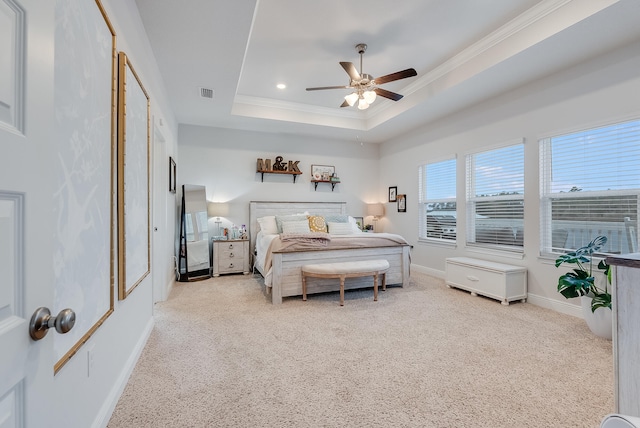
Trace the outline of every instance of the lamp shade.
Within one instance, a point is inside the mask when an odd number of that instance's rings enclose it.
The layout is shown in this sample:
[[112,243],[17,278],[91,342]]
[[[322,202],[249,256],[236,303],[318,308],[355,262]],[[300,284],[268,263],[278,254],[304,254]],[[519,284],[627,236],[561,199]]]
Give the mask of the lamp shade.
[[353,106],[358,100],[358,94],[355,92],[344,97],[349,106]]
[[209,202],[207,206],[208,217],[226,217],[229,213],[229,206],[227,203],[223,203]]
[[376,92],[372,91],[366,91],[363,93],[363,97],[368,104],[372,104],[375,101],[376,97]]
[[384,215],[384,208],[383,204],[379,203],[374,203],[372,204],[367,204],[367,214],[370,216],[379,217]]
[[369,105],[364,98],[360,98],[358,104],[358,109],[363,110],[367,109],[369,106]]

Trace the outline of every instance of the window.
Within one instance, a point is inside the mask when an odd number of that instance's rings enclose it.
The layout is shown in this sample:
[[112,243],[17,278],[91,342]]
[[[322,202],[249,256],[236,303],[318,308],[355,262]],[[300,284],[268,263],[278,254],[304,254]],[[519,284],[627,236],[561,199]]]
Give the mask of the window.
[[185,219],[186,237],[188,242],[199,241],[207,238],[206,232],[208,232],[207,217],[207,211],[200,211],[198,212],[189,212],[185,214]]
[[426,238],[456,241],[456,159],[449,159],[443,161],[428,163],[419,167],[419,223],[419,238]]
[[466,191],[467,213],[467,243],[471,245],[498,247],[514,251],[522,251],[523,243],[524,197],[524,145],[521,139],[517,144],[511,144],[505,147],[467,155],[466,162],[466,174],[467,184]]
[[551,137],[540,141],[541,235],[541,254],[556,253],[575,249],[586,244],[598,235],[607,236],[608,241],[602,253],[625,253],[637,251],[638,199],[640,192],[640,120],[635,120],[564,135]]

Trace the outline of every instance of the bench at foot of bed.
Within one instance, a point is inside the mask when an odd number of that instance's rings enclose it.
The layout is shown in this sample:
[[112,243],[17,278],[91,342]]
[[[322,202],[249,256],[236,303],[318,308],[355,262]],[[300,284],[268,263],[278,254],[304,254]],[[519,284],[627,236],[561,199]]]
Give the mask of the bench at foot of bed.
[[373,276],[374,297],[374,301],[377,301],[378,295],[378,277],[382,275],[382,289],[386,291],[386,273],[390,266],[388,260],[365,260],[361,261],[317,264],[304,265],[301,269],[302,277],[302,295],[303,301],[307,301],[307,288],[306,277],[325,278],[335,278],[340,280],[340,305],[344,306],[344,286],[346,278]]

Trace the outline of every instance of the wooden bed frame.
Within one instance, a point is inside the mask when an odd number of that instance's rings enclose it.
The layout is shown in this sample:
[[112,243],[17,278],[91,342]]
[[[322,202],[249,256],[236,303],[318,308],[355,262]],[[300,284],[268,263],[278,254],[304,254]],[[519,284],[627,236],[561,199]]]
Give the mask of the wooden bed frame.
[[[272,284],[271,289],[272,303],[280,305],[283,297],[296,296],[302,296],[302,283],[301,266],[306,264],[331,263],[346,261],[385,259],[391,265],[386,277],[387,285],[407,285],[409,280],[410,252],[410,246],[407,244],[395,246],[288,252],[275,252],[272,256]],[[317,215],[340,214],[347,214],[346,202],[269,202],[251,201],[250,206],[250,246],[253,258],[257,233],[259,229],[257,218],[273,215],[285,215],[306,212]],[[307,281],[307,294],[335,291],[339,291],[339,282],[334,280],[314,278]],[[352,289],[372,286],[371,278],[349,278],[345,283],[345,289]],[[264,277],[267,272],[260,272]]]

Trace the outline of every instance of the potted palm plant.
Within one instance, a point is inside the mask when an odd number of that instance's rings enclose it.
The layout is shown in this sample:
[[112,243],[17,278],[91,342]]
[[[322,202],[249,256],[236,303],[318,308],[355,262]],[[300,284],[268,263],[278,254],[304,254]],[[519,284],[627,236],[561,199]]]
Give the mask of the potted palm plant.
[[[554,266],[558,267],[564,264],[571,264],[576,266],[572,271],[559,276],[557,290],[566,298],[581,297],[583,304],[583,312],[588,325],[595,334],[611,339],[611,295],[609,285],[611,281],[611,269],[604,259],[597,264],[597,268],[604,276],[604,286],[597,286],[594,274],[594,268],[593,255],[605,245],[607,241],[606,236],[598,236],[586,245],[574,251],[562,255],[556,259]],[[598,309],[602,310],[596,315]]]

